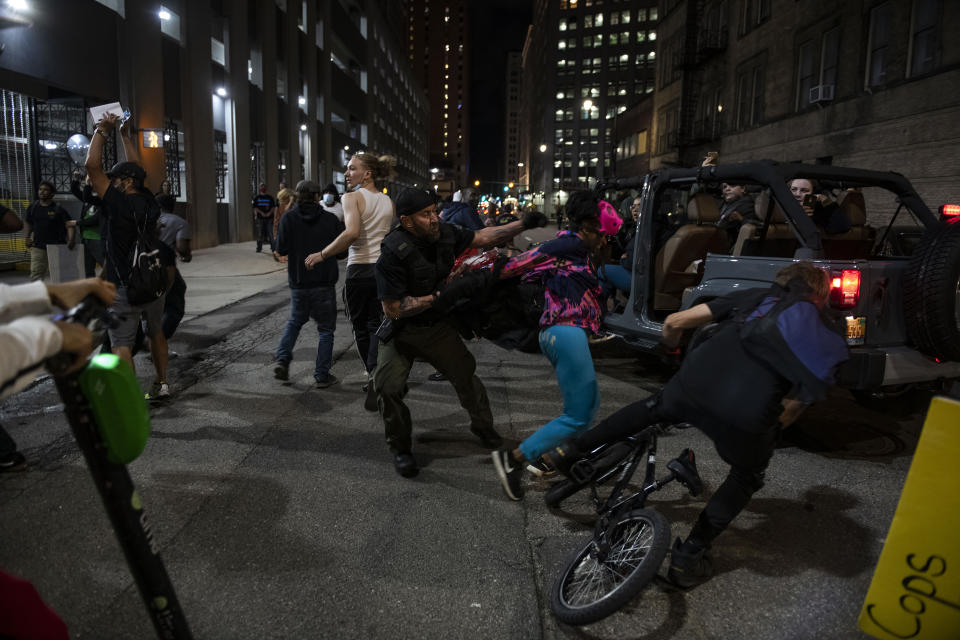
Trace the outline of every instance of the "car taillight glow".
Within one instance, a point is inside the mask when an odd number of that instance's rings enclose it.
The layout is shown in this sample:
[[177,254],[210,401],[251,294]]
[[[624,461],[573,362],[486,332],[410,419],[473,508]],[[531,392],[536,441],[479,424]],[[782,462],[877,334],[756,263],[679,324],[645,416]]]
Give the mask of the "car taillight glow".
[[941,215],[945,217],[949,217],[960,216],[960,204],[945,204],[941,206]]
[[840,272],[831,274],[831,285],[830,298],[832,306],[842,308],[847,308],[856,306],[859,297],[860,283],[860,270],[843,270]]

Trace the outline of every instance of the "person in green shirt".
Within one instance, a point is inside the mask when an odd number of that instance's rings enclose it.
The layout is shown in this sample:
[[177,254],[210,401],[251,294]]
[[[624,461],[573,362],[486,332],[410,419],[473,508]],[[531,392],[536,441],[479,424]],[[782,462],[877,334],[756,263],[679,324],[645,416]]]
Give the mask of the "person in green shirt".
[[71,183],[71,193],[83,203],[80,217],[77,224],[80,230],[84,249],[85,277],[94,277],[97,263],[102,266],[104,262],[103,251],[100,229],[100,216],[102,201],[93,191],[89,179],[85,179],[81,190],[80,182],[81,175],[79,171],[74,171]]

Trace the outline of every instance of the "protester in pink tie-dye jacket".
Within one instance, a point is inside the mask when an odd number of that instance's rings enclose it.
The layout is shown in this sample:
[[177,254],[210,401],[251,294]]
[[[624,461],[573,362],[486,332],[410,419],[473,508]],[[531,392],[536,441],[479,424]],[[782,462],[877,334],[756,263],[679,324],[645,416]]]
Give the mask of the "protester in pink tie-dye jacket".
[[540,319],[539,343],[542,352],[547,356],[554,368],[563,398],[563,414],[540,428],[513,450],[501,450],[493,453],[494,464],[505,491],[511,499],[519,500],[523,493],[521,481],[527,461],[534,462],[547,450],[587,429],[599,404],[599,394],[588,341],[589,335],[599,332],[602,314],[601,290],[591,256],[604,247],[608,225],[601,222],[602,204],[591,192],[579,192],[571,195],[566,208],[570,231],[560,231],[556,238],[507,261],[499,277],[506,278],[521,275],[523,282],[538,281],[544,286],[545,309]]

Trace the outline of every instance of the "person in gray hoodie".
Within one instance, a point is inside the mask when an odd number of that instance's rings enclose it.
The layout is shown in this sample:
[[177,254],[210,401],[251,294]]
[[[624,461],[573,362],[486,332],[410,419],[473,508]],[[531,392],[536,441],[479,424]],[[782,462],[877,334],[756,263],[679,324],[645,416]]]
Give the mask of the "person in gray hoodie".
[[287,256],[288,280],[291,291],[291,313],[275,357],[274,376],[281,381],[289,380],[289,366],[294,348],[301,329],[310,317],[316,322],[319,338],[314,375],[316,388],[326,388],[340,381],[330,371],[337,311],[335,289],[339,274],[337,260],[343,256],[331,255],[308,270],[304,263],[306,257],[328,245],[345,229],[343,223],[319,205],[320,185],[306,179],[296,185],[296,203],[281,220],[278,229],[277,254]]

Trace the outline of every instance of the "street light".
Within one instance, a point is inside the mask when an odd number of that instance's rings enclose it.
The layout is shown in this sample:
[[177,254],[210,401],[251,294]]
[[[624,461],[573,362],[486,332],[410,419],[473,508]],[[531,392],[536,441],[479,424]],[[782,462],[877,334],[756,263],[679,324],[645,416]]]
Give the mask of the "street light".
[[547,145],[545,144],[541,144],[539,147],[540,152],[542,153],[546,152],[547,148]]
[[480,182],[479,179],[478,179],[474,181],[474,185],[475,187],[479,187],[480,186]]

